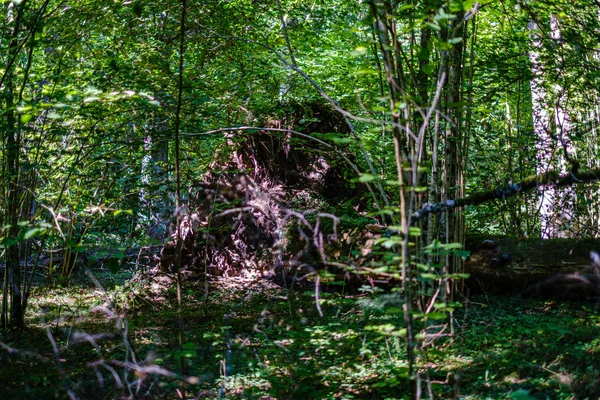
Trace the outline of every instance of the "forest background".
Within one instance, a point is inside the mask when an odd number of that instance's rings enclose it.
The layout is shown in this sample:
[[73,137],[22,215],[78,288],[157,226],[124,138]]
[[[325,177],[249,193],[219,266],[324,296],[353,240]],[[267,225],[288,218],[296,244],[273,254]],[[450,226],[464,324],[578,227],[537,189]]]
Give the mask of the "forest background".
[[[10,396],[97,396],[234,397],[313,398],[401,398],[478,396],[532,398],[597,398],[600,392],[597,332],[599,320],[593,304],[537,302],[524,307],[541,319],[532,325],[502,311],[516,307],[500,299],[495,314],[527,332],[516,343],[531,343],[530,335],[554,335],[544,362],[513,360],[502,374],[490,367],[495,358],[475,362],[477,350],[451,346],[457,342],[476,345],[477,325],[468,325],[468,292],[479,290],[467,282],[465,243],[470,236],[478,244],[469,250],[491,247],[495,264],[511,264],[513,255],[498,250],[499,234],[519,239],[563,240],[561,250],[571,245],[568,239],[597,238],[600,225],[599,184],[600,3],[588,0],[505,1],[183,0],[177,2],[101,0],[3,0],[0,21],[1,186],[2,350],[16,372],[2,371]],[[535,293],[574,292],[598,298],[600,286],[598,275],[574,275],[547,267],[552,289]],[[52,379],[35,373],[45,362],[51,364],[62,388],[52,387]],[[517,291],[534,282],[518,276],[512,288]],[[243,279],[235,291],[225,277]],[[91,347],[84,357],[77,355],[76,345]],[[573,329],[556,333],[565,318]],[[247,313],[240,310],[256,290]],[[300,358],[302,366],[285,366]],[[461,373],[472,377],[463,386]]]

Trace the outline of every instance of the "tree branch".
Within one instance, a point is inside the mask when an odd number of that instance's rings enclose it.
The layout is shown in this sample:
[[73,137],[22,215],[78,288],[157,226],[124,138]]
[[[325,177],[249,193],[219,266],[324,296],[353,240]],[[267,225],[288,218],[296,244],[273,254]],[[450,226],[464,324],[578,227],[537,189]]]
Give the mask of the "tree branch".
[[518,183],[514,183],[506,186],[483,192],[478,192],[466,197],[455,200],[449,200],[442,202],[433,204],[427,203],[418,211],[414,213],[412,218],[415,220],[425,217],[430,214],[440,213],[446,210],[462,207],[469,205],[478,205],[491,200],[508,198],[527,191],[550,185],[556,188],[582,183],[592,182],[600,180],[600,168],[595,168],[575,173],[571,172],[561,175],[555,171],[549,171],[543,174],[531,176]]

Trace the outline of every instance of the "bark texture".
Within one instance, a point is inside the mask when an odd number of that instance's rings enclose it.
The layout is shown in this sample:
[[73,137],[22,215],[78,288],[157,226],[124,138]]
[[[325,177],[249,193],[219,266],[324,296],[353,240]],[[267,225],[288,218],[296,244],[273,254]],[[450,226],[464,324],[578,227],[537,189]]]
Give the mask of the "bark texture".
[[[579,297],[584,298],[593,297],[588,288],[587,281],[591,280],[595,282],[596,271],[590,259],[590,252],[600,249],[600,241],[591,239],[550,239],[552,240],[472,236],[467,239],[467,249],[471,251],[471,255],[465,263],[465,272],[470,274],[467,284],[470,293],[490,292],[501,293],[522,292],[526,295],[561,298],[568,297],[574,298]],[[584,283],[578,288],[570,288],[570,284],[576,284],[579,276],[579,283]]]

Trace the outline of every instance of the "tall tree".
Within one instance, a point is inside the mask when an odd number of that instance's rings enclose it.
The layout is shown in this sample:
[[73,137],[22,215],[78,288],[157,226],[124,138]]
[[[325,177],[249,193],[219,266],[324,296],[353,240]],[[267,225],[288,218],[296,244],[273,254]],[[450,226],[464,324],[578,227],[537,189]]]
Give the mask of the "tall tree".
[[[570,118],[567,110],[568,99],[564,91],[559,83],[551,84],[554,73],[551,65],[545,65],[541,57],[544,44],[555,49],[560,49],[559,42],[561,38],[559,25],[555,16],[551,15],[549,19],[549,25],[550,35],[546,35],[547,30],[542,30],[538,22],[531,20],[528,25],[531,32],[532,48],[529,54],[532,72],[531,91],[534,133],[538,139],[536,148],[538,163],[537,171],[540,175],[554,170],[561,174],[567,172],[567,161],[572,155],[573,149],[569,135]],[[542,184],[540,211],[541,237],[546,238],[565,237],[567,233],[567,226],[574,216],[574,193],[572,189],[557,190],[552,183]]]

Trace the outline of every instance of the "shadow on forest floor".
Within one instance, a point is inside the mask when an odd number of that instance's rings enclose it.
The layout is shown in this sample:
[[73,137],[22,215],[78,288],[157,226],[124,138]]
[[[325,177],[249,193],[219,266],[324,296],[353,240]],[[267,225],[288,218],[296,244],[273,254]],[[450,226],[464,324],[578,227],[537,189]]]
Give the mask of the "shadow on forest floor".
[[[188,398],[277,399],[335,399],[339,398],[400,399],[406,395],[406,366],[403,339],[364,329],[370,325],[384,323],[401,324],[402,317],[396,313],[379,313],[366,310],[356,304],[356,297],[324,293],[320,301],[324,316],[320,317],[315,307],[314,292],[288,292],[268,282],[233,278],[212,282],[206,297],[204,282],[185,282],[183,322],[184,330],[183,346],[179,346],[177,310],[174,285],[170,279],[130,280],[131,271],[122,270],[117,276],[96,269],[95,273],[106,288],[105,294],[80,275],[70,287],[39,287],[32,296],[27,330],[4,341],[0,354],[0,398],[21,399],[65,398],[68,390],[81,399],[128,398],[179,398],[185,390]],[[464,309],[454,313],[459,333],[453,338],[438,341],[422,360],[423,372],[428,371],[436,398],[452,398],[457,390],[463,399],[570,399],[597,399],[600,394],[600,315],[588,305],[568,302],[552,302],[514,297],[480,297],[472,299]]]

